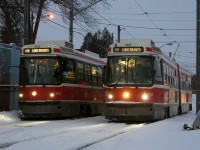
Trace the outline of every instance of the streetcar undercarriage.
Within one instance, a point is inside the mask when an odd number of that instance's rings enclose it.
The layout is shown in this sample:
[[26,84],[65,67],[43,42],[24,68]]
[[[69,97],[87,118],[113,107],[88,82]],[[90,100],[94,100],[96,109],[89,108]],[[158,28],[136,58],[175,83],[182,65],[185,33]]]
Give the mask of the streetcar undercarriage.
[[[179,112],[179,105],[177,104],[170,104],[166,105],[161,103],[138,103],[134,104],[112,103],[106,103],[104,107],[105,108],[104,111],[105,118],[114,121],[119,121],[132,122],[151,121],[162,120],[162,119],[177,115]],[[181,112],[179,113],[185,113],[189,111],[190,111],[190,104],[184,104],[180,106]]]
[[99,115],[101,114],[102,104],[101,102],[93,102],[73,101],[46,101],[44,102],[20,102],[21,116],[21,118],[25,118],[23,119],[30,118],[43,118],[47,119],[62,118],[70,118],[75,117],[90,116]]

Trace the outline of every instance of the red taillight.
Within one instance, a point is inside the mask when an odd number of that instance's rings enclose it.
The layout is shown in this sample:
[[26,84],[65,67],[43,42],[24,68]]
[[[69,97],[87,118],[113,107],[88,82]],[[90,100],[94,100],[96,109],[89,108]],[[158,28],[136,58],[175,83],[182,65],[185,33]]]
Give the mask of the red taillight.
[[152,50],[152,48],[150,47],[146,47],[146,51],[151,52]]
[[54,48],[54,52],[61,52],[59,48]]

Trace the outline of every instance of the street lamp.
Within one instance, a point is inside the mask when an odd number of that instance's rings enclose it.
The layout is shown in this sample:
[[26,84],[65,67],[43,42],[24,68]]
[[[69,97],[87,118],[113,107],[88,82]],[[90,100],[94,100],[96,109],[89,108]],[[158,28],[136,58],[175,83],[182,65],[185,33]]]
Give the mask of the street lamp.
[[54,18],[54,14],[48,14],[47,16],[48,18],[53,19]]
[[44,19],[49,20],[50,18],[50,20],[55,18],[55,15],[52,13],[50,13],[46,15],[43,15],[39,18],[33,22],[34,18],[32,14],[32,26],[37,22],[41,21],[41,19]]
[[[35,20],[34,19],[33,12],[32,15],[31,21],[31,25],[29,30],[30,31],[29,36],[29,40],[28,38],[29,43],[27,44],[31,44],[35,43],[35,41],[37,34],[39,26],[39,24],[41,20],[41,19],[45,19],[49,21],[52,21],[53,17],[54,19],[54,14],[50,12],[49,13],[45,15],[37,16]],[[33,23],[33,19],[34,21]]]

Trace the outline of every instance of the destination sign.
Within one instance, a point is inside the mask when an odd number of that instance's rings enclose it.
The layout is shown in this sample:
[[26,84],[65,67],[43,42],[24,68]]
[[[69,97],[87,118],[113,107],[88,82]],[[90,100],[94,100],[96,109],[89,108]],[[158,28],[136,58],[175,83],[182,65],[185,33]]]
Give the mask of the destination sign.
[[114,47],[113,50],[113,52],[143,52],[143,47]]
[[25,48],[24,50],[24,54],[36,54],[47,53],[51,53],[51,49],[49,48]]

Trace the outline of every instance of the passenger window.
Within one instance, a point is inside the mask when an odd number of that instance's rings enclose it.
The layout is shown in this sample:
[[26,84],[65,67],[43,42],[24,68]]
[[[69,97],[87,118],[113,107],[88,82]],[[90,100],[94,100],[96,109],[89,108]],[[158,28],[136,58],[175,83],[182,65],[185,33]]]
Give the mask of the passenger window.
[[98,69],[98,81],[99,85],[102,85],[103,81],[102,79],[103,77],[103,70],[100,66]]
[[92,82],[95,84],[97,84],[97,67],[92,67]]
[[83,82],[84,80],[84,71],[83,64],[81,63],[77,63],[77,72],[78,76],[77,74],[78,78],[78,82]]
[[64,60],[63,65],[63,81],[66,82],[70,82],[74,81],[75,77],[74,64],[75,63],[71,60]]
[[155,58],[154,63],[154,69],[155,73],[154,78],[156,82],[162,82],[162,78],[161,69],[161,64],[159,60],[158,62]]
[[85,65],[85,81],[90,83],[91,81],[91,70],[90,65],[86,64]]

